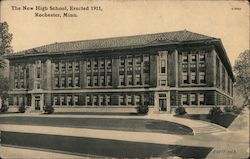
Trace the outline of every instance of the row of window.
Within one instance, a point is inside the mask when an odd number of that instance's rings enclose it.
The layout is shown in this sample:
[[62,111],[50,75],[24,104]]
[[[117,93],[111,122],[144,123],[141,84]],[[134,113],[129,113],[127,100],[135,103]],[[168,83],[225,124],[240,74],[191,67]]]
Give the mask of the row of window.
[[198,61],[199,58],[199,62],[205,62],[205,51],[203,50],[199,50],[201,51],[194,51],[186,52],[182,52],[182,63],[188,63],[188,62],[192,63],[192,62],[194,63]]
[[200,71],[197,78],[197,74],[196,71],[192,71],[192,73],[191,71],[189,75],[188,72],[182,72],[182,83],[187,84],[197,84],[197,83],[201,84],[205,84],[206,82],[206,73],[202,71],[201,73]]
[[182,94],[181,97],[181,104],[184,105],[204,105],[205,103],[205,95],[204,93],[200,93],[198,94]]
[[[109,95],[86,95],[85,98],[85,105],[90,106],[98,106],[102,105],[103,106],[107,105],[111,105],[111,96]],[[69,95],[63,96],[65,95],[62,95],[58,96],[54,96],[54,98],[53,105],[66,106],[80,105],[79,100],[79,96],[77,95]],[[137,95],[120,95],[118,99],[119,100],[118,105],[140,105],[141,103],[141,96]]]

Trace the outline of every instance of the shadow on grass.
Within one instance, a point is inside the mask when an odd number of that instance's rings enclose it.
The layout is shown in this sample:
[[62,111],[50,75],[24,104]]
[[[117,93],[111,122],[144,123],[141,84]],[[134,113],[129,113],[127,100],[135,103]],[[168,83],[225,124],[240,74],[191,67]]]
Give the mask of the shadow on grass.
[[169,156],[178,156],[184,158],[195,158],[199,159],[201,158],[205,158],[212,149],[213,148],[207,147],[197,147],[187,146],[171,145],[147,143],[135,142],[114,140],[93,138],[64,136],[56,135],[37,134],[27,133],[6,132],[2,132],[2,145],[9,145],[20,146],[34,148],[56,150],[62,152],[69,153],[86,156],[90,155],[94,155],[113,158],[149,158],[154,157],[165,158]]
[[25,125],[48,126],[66,127],[79,128],[87,128],[92,129],[111,130],[128,131],[141,132],[152,132],[181,135],[193,135],[193,130],[190,128],[183,125],[167,121],[150,119],[134,119],[128,118],[130,119],[114,118],[70,118],[62,117],[64,118],[42,117],[34,117],[21,116],[17,117],[1,117],[0,124],[14,124]]

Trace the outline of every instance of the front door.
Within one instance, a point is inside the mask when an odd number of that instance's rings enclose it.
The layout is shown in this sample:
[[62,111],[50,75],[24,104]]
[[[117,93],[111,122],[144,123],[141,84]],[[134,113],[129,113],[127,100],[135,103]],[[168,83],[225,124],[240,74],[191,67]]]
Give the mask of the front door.
[[41,101],[40,96],[35,96],[35,110],[40,110],[41,105]]
[[159,110],[162,111],[167,111],[167,104],[166,99],[159,99]]

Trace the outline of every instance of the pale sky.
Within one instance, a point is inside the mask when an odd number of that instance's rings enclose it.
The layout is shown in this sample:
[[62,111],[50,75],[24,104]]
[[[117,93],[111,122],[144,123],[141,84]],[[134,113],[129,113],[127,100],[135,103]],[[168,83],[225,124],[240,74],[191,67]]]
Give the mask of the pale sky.
[[[249,48],[249,5],[247,1],[200,1],[196,2],[192,1],[165,1],[161,0],[153,1],[93,1],[74,0],[70,1],[54,0],[53,1],[45,0],[41,1],[29,0],[2,0],[1,2],[1,21],[7,21],[9,25],[9,30],[13,35],[12,45],[15,52],[51,43],[58,42],[82,40],[121,36],[176,31],[185,29],[194,32],[218,38],[222,40],[232,65],[239,54]],[[63,14],[64,12],[77,13],[78,17],[65,18],[47,17],[35,17],[35,12],[44,13],[43,11],[38,11],[12,10],[12,6],[22,7],[26,5],[30,7],[42,6],[53,7],[75,6],[73,7],[100,6],[103,11],[54,11],[48,10],[46,13],[59,13]]]

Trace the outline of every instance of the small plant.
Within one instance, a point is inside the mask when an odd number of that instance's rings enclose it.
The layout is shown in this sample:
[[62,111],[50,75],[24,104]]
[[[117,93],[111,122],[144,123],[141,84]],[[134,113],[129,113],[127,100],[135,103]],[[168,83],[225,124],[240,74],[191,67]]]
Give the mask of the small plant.
[[226,106],[225,108],[224,106],[224,111],[227,112],[232,112],[232,107],[230,106]]
[[25,113],[26,109],[24,105],[21,105],[19,108],[19,112],[21,113]]
[[50,105],[48,105],[43,108],[45,113],[50,114],[52,114],[54,112],[54,108]]
[[149,110],[148,107],[148,105],[141,105],[137,107],[137,113],[140,114],[147,114]]
[[243,107],[241,107],[233,106],[232,108],[232,112],[236,114],[240,114],[243,109]]
[[5,104],[3,104],[0,110],[0,112],[7,112],[8,110],[8,106]]
[[221,115],[223,113],[220,107],[214,107],[210,109],[209,113],[209,117],[212,118],[218,115]]
[[184,107],[182,106],[178,106],[175,110],[175,114],[178,115],[183,115],[187,113]]

